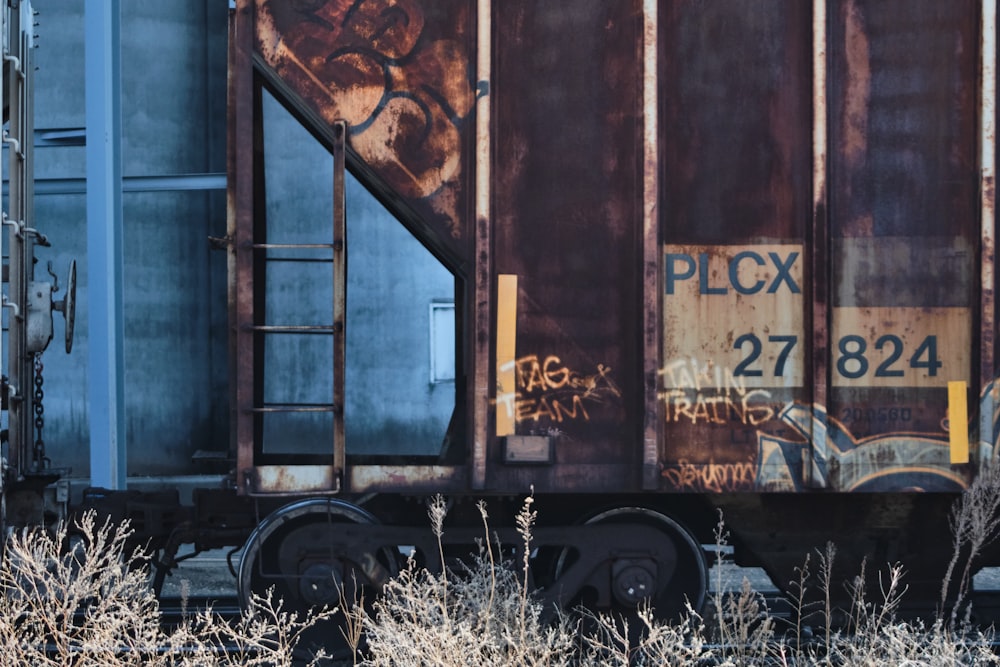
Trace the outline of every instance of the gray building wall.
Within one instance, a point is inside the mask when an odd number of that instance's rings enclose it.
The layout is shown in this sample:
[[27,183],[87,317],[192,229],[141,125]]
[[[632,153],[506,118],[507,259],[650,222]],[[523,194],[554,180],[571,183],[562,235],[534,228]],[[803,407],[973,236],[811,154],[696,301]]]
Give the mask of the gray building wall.
[[[203,473],[190,460],[196,450],[224,450],[228,444],[226,253],[210,250],[207,237],[225,235],[225,195],[223,191],[179,190],[160,192],[126,192],[123,196],[125,260],[125,390],[129,475]],[[453,296],[452,277],[359,187],[353,185],[349,202],[348,424],[349,453],[437,452],[454,400],[454,384],[429,382],[429,302]],[[122,57],[123,173],[126,177],[220,173],[225,171],[227,2],[223,0],[172,0],[168,2],[122,1]],[[73,468],[73,477],[89,475],[88,329],[87,324],[86,198],[82,193],[46,193],[45,179],[85,179],[85,148],[59,146],[36,149],[36,224],[53,242],[38,252],[40,272],[50,259],[63,282],[70,259],[78,259],[77,324],[73,354],[66,355],[57,339],[45,353],[45,442],[54,466]],[[35,129],[85,127],[84,0],[33,0],[38,12],[35,103]],[[289,118],[269,111],[275,119],[268,135],[279,140],[268,175],[281,218],[291,221],[329,217],[329,167],[289,164],[289,156],[323,162],[314,141]],[[310,351],[298,350],[284,360],[305,372],[278,379],[294,391],[322,391],[322,366]],[[318,304],[331,293],[329,283],[310,277],[302,283],[311,303]],[[62,336],[62,319],[56,314],[56,337]]]
[[[350,175],[347,182],[347,251],[348,261],[345,431],[349,455],[438,455],[454,403],[454,381],[433,382],[431,376],[431,304],[453,301],[454,283],[452,275]],[[272,96],[264,94],[265,181],[269,243],[329,243],[332,239],[332,157]],[[326,403],[332,399],[332,341],[323,335],[281,335],[268,338],[264,400],[281,403]],[[272,262],[269,267],[267,324],[332,324],[331,265]],[[297,414],[265,417],[264,452],[320,453],[328,450],[333,423],[326,414]]]

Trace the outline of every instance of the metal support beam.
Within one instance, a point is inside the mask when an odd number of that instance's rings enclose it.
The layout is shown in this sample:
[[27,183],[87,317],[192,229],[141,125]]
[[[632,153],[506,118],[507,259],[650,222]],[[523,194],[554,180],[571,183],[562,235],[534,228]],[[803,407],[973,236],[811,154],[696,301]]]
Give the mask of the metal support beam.
[[980,412],[979,441],[990,446],[983,447],[982,455],[989,453],[992,462],[998,460],[997,438],[999,434],[995,432],[994,417],[997,402],[1000,398],[1000,384],[995,380],[997,371],[995,353],[996,301],[996,168],[997,22],[997,0],[984,0],[981,8],[980,45],[979,145],[981,250],[980,330],[981,334],[979,379],[982,387],[989,387],[981,397]]
[[85,0],[86,123],[88,140],[86,150],[87,180],[88,329],[89,359],[88,370],[91,480],[93,485],[116,489],[126,488],[126,451],[124,405],[123,249],[121,144],[120,45],[120,0]]
[[[127,176],[122,178],[122,192],[155,192],[174,191],[178,192],[216,190],[221,191],[226,189],[226,175],[222,173],[207,173],[203,174],[187,174],[140,176]],[[34,192],[36,196],[44,195],[84,194],[88,190],[86,179],[80,178],[40,178],[34,180]],[[4,193],[7,193],[8,185],[4,183]]]
[[641,483],[643,490],[657,490],[661,482],[660,457],[662,425],[664,421],[664,401],[660,399],[662,344],[663,291],[661,279],[663,271],[659,261],[663,254],[659,233],[660,168],[659,141],[659,21],[657,0],[643,0],[642,85],[643,168],[642,175],[643,206],[642,210],[643,296],[643,386],[644,416],[642,443],[642,458],[643,462]]
[[472,375],[468,397],[472,418],[471,488],[478,490],[486,488],[487,446],[489,437],[490,397],[495,397],[495,387],[490,387],[490,342],[491,336],[490,307],[493,282],[491,246],[491,192],[490,188],[491,148],[490,115],[491,110],[492,34],[492,0],[477,0],[477,89],[487,91],[476,98],[475,218],[475,281],[468,308],[473,318],[475,348],[473,352]]
[[828,0],[812,0],[812,191],[813,199],[810,226],[811,245],[809,266],[811,302],[807,302],[804,318],[812,338],[811,356],[807,361],[812,379],[812,393],[813,415],[810,423],[812,447],[804,451],[803,477],[809,486],[820,487],[826,484],[825,477],[820,474],[817,461],[826,457],[826,435],[827,413],[819,407],[828,405],[829,366],[830,297],[828,293],[829,237],[830,232],[827,213],[828,139],[829,124],[827,91],[829,78],[827,64]]

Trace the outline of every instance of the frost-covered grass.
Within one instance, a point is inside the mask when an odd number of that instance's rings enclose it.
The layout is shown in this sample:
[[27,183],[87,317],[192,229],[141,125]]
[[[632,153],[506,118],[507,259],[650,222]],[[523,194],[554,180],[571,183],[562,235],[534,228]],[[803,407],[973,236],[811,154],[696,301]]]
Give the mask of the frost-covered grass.
[[[356,607],[355,624],[368,635],[369,644],[354,664],[370,666],[435,665],[480,667],[506,665],[817,665],[982,665],[999,663],[991,648],[991,636],[950,615],[925,624],[897,618],[905,590],[903,567],[893,564],[882,574],[880,589],[874,599],[865,588],[865,564],[851,585],[849,610],[834,609],[830,601],[835,548],[831,544],[819,555],[817,573],[811,573],[807,556],[794,587],[795,621],[779,620],[768,611],[763,597],[744,579],[737,590],[726,590],[720,574],[704,617],[689,607],[681,620],[666,622],[655,617],[655,610],[643,608],[626,618],[609,614],[557,614],[553,621],[542,622],[544,611],[525,586],[529,563],[498,562],[485,536],[479,553],[468,563],[434,575],[411,564],[390,584],[369,614]],[[516,519],[527,548],[534,519],[530,497]],[[444,501],[436,500],[429,510],[432,528],[440,535],[444,516]],[[720,558],[727,534],[720,518],[716,538]],[[802,617],[823,628],[818,638],[801,621]],[[834,627],[829,619],[846,614],[846,622]],[[487,533],[485,506],[479,505]],[[984,497],[973,502],[981,511]]]
[[[9,536],[0,572],[0,665],[185,665],[328,665],[325,654],[302,656],[295,649],[312,624],[336,617],[342,624],[355,664],[376,667],[425,665],[478,667],[588,665],[982,665],[1000,663],[991,650],[992,637],[969,624],[969,566],[997,534],[1000,486],[992,474],[983,474],[956,504],[952,516],[955,555],[943,576],[939,614],[925,623],[900,619],[898,612],[906,591],[903,566],[890,563],[879,576],[868,578],[864,562],[850,587],[848,609],[833,609],[833,564],[837,552],[832,543],[820,552],[805,555],[791,594],[792,621],[777,618],[747,581],[730,591],[720,578],[702,616],[694,608],[670,624],[657,618],[653,609],[642,608],[629,616],[545,610],[529,590],[530,542],[536,516],[529,496],[516,519],[526,555],[518,563],[504,560],[490,535],[486,505],[479,504],[484,529],[478,552],[459,564],[441,561],[438,573],[409,562],[372,603],[317,611],[307,617],[286,611],[271,594],[255,599],[251,608],[238,619],[227,620],[207,609],[192,613],[178,627],[166,629],[160,624],[158,604],[148,584],[148,566],[142,551],[127,551],[128,526],[99,525],[92,513],[52,533],[34,529]],[[440,541],[447,505],[438,497],[429,504],[430,525]],[[715,536],[721,558],[727,535],[721,517]],[[865,590],[870,578],[879,582],[878,591]]]
[[237,665],[287,667],[296,664],[321,664],[323,655],[315,656],[311,663],[293,660],[300,635],[312,624],[332,616],[334,610],[319,610],[307,618],[283,610],[281,602],[268,595],[254,599],[251,608],[237,620],[227,620],[207,609],[195,612],[174,629],[166,630],[160,624],[159,605],[149,583],[147,560],[141,550],[129,551],[126,545],[130,532],[128,525],[98,525],[94,513],[85,514],[73,525],[62,525],[52,533],[40,529],[20,531],[7,538],[0,576],[0,667],[61,666],[97,667],[131,665],[202,667]]

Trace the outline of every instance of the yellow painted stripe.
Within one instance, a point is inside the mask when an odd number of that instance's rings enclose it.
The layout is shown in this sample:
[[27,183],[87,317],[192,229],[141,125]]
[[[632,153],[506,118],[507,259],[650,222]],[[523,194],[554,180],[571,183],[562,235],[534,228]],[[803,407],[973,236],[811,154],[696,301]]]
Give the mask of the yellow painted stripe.
[[948,415],[950,439],[950,463],[955,464],[969,463],[968,426],[967,395],[967,383],[963,381],[949,381],[948,386]]
[[497,319],[496,374],[497,381],[496,408],[496,433],[497,437],[515,434],[515,399],[516,393],[515,358],[517,299],[517,275],[502,274],[498,276]]

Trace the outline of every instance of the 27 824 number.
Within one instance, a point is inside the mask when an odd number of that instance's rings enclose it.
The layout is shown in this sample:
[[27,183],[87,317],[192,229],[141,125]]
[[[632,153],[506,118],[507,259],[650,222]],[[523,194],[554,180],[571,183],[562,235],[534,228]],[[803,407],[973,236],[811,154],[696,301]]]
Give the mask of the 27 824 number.
[[[841,337],[837,343],[838,354],[835,363],[836,372],[847,379],[859,379],[868,374],[875,360],[879,362],[874,370],[874,376],[882,378],[903,377],[907,368],[926,371],[929,377],[934,377],[943,364],[939,357],[936,335],[929,335],[912,351],[904,365],[902,359],[906,353],[905,345],[901,337],[891,334],[881,335],[872,346],[879,354],[878,359],[872,360],[867,340],[861,336],[852,334]],[[733,348],[744,352],[744,356],[733,372],[733,376],[760,377],[765,373],[757,364],[763,350],[763,342],[756,334],[748,333],[736,338]],[[798,337],[794,335],[769,335],[766,342],[781,345],[775,358],[773,373],[775,377],[783,376],[791,352],[797,343]]]

